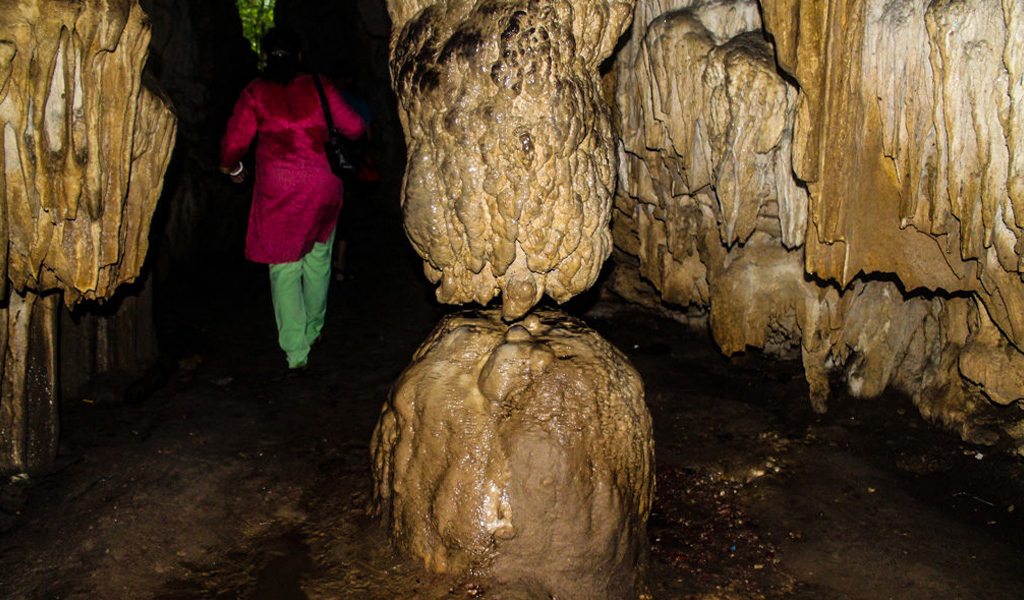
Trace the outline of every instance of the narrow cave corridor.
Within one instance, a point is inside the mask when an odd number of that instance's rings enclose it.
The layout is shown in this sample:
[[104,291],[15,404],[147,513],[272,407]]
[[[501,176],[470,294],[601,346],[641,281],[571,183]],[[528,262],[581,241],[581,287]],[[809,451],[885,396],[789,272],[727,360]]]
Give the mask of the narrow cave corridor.
[[[887,235],[875,204],[840,215],[859,274],[838,286],[837,249],[811,218],[833,218],[841,209],[819,205],[869,181],[868,198],[890,198],[879,174],[899,169],[861,159],[855,134],[831,144],[803,110],[813,102],[812,74],[783,19],[814,20],[788,0],[573,0],[573,7],[628,6],[636,13],[596,80],[612,109],[617,169],[596,165],[616,177],[608,221],[584,215],[611,230],[609,256],[596,282],[561,305],[545,296],[537,306],[567,311],[620,350],[640,375],[653,427],[655,489],[639,566],[642,600],[1013,600],[1024,598],[1024,424],[1020,415],[1024,361],[1016,342],[1018,273],[974,270],[970,254],[925,200],[897,195],[892,204],[936,220],[918,227],[939,239],[961,286],[948,291],[932,247],[905,213],[888,245],[862,249]],[[0,479],[0,599],[310,600],[491,598],[509,600],[564,600],[535,581],[498,582],[483,568],[440,575],[400,550],[375,514],[373,434],[404,370],[444,316],[481,307],[439,303],[431,276],[409,239],[431,229],[399,207],[410,197],[403,125],[417,109],[425,114],[480,83],[467,79],[432,96],[395,97],[401,78],[390,53],[392,18],[433,5],[468,11],[463,23],[514,8],[513,24],[492,24],[502,41],[519,32],[519,16],[556,1],[276,0],[275,21],[302,32],[311,70],[354,76],[373,113],[373,155],[382,180],[349,188],[342,220],[347,244],[346,277],[331,283],[326,325],[305,372],[288,372],[278,344],[266,267],[242,259],[252,185],[233,185],[217,171],[218,144],[233,101],[258,70],[232,0],[124,0],[145,10],[152,25],[145,84],[156,82],[173,106],[178,131],[138,277],[105,303],[92,299],[58,314],[59,429],[53,462]],[[913,26],[950,27],[944,2],[865,0],[886,18],[851,20],[850,31],[889,24],[906,36]],[[985,236],[969,227],[991,227],[986,267],[1014,262],[1011,226],[1012,210],[983,198],[985,216],[950,213],[971,243]],[[435,146],[418,139],[419,163],[476,172],[472,145]],[[105,3],[19,0],[0,10],[0,67],[8,57],[17,7],[58,2],[114,12]],[[421,31],[453,31],[448,55],[471,57],[475,31],[425,19]],[[862,164],[864,173],[807,182],[811,158]],[[406,58],[429,75],[442,43],[410,34]],[[1006,52],[1008,99],[1024,99],[1024,56]],[[1006,8],[1005,47],[1024,39],[1024,9]],[[543,149],[542,129],[514,130],[513,149]],[[439,193],[437,213],[457,222],[465,205]],[[1024,144],[1014,128],[1007,162],[1024,167]],[[1022,104],[991,110],[1007,122],[1024,119]],[[992,17],[997,2],[978,0],[969,9]],[[447,300],[480,292],[463,280]],[[3,76],[0,71],[0,118],[8,119]],[[16,376],[0,364],[5,393]],[[984,165],[1013,180],[1012,167]],[[796,152],[822,138],[825,150]],[[596,188],[601,173],[580,175]],[[944,61],[961,60],[944,45]]]

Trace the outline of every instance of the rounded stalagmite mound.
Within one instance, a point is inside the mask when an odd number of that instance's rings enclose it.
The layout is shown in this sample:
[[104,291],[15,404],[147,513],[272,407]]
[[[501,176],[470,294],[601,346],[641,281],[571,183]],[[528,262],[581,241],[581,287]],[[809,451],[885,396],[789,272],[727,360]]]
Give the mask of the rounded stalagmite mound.
[[565,600],[637,598],[646,546],[646,525],[653,493],[653,441],[650,415],[644,401],[641,378],[623,354],[581,322],[559,311],[538,311],[511,325],[496,311],[463,311],[446,317],[419,350],[394,387],[380,417],[372,442],[376,510],[384,519],[399,549],[421,559],[428,569],[448,574],[472,570],[500,584],[518,586],[532,596]]

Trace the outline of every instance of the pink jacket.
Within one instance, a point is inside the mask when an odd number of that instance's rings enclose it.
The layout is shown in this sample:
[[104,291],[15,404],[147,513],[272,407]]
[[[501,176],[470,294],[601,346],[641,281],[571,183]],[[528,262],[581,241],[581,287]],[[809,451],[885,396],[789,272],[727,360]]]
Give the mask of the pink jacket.
[[[284,86],[260,78],[250,82],[240,95],[221,142],[221,169],[233,169],[256,138],[256,156],[254,193],[246,240],[246,258],[256,262],[273,264],[297,261],[310,251],[315,242],[326,242],[335,226],[343,201],[342,181],[331,172],[323,149],[327,136],[325,119],[312,76],[303,73]],[[354,139],[363,134],[364,123],[327,78],[321,77],[336,127],[347,137]]]

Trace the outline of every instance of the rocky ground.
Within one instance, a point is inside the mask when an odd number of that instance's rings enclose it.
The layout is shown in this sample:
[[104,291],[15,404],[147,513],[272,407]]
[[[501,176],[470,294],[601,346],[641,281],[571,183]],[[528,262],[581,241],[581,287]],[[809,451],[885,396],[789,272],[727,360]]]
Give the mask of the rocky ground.
[[[166,363],[174,367],[166,386],[143,398],[97,387],[64,401],[63,445],[57,467],[46,476],[14,478],[0,486],[0,597],[15,599],[381,599],[502,598],[501,591],[471,577],[455,580],[428,574],[394,554],[366,510],[370,491],[368,440],[388,388],[441,314],[395,219],[367,218],[353,231],[351,257],[356,277],[334,286],[326,334],[303,377],[286,377],[276,344],[265,271],[233,262],[229,272],[163,304]],[[650,526],[649,598],[657,599],[1015,599],[1024,597],[1024,553],[1021,546],[1024,475],[1020,462],[994,448],[968,446],[922,422],[909,402],[895,396],[860,402],[837,395],[824,417],[811,413],[799,364],[772,362],[754,354],[723,359],[705,335],[660,314],[592,294],[569,307],[630,356],[645,380],[657,443],[657,496]]]

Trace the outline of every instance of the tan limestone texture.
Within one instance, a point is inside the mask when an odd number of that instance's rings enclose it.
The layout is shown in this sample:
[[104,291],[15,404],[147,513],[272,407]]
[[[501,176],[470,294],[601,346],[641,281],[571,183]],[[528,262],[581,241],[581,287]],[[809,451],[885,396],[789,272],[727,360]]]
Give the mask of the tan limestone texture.
[[803,93],[794,132],[794,172],[810,189],[810,231],[806,253],[809,273],[844,284],[861,273],[895,273],[907,288],[972,292],[985,306],[993,321],[1019,349],[1024,341],[1024,286],[1021,281],[1023,223],[1015,216],[1024,212],[1024,44],[1024,4],[1013,0],[863,2],[837,1],[814,3],[765,0],[766,25],[776,41],[780,66],[800,82]]
[[[926,1],[804,2],[733,0],[639,0],[631,38],[616,58],[616,112],[623,145],[612,229],[618,249],[669,305],[706,309],[712,335],[727,355],[757,346],[779,356],[801,356],[816,410],[826,410],[830,373],[841,373],[853,396],[874,396],[891,387],[910,395],[925,414],[958,429],[972,441],[993,441],[993,432],[977,424],[986,402],[1007,406],[1021,398],[1024,364],[1018,334],[1024,313],[1019,214],[1024,53],[1019,42],[1024,34],[1021,4],[1007,1],[930,2]],[[621,278],[626,295],[641,289],[630,278]]]
[[[802,264],[808,197],[791,173],[791,134],[799,91],[777,72],[771,47],[761,32],[758,5],[752,0],[711,2],[679,2],[671,6],[640,2],[632,37],[617,59],[616,103],[623,148],[613,230],[620,248],[639,259],[640,274],[654,285],[666,302],[681,306],[694,305],[710,308],[710,328],[723,351],[730,354],[753,347],[766,347],[780,355],[812,354],[811,365],[821,358],[833,308],[839,303],[837,291],[806,281]],[[812,396],[821,407],[827,394],[827,378],[815,379]]]
[[393,24],[391,70],[409,152],[402,197],[406,233],[423,260],[426,276],[437,285],[437,298],[444,303],[486,303],[501,294],[503,315],[511,320],[522,316],[546,294],[561,303],[592,285],[612,247],[609,221],[616,174],[615,142],[606,101],[602,100],[598,68],[630,21],[632,0],[446,0],[391,0],[388,5]]
[[4,357],[0,367],[3,383],[0,395],[0,472],[31,470],[44,466],[55,454],[57,437],[56,384],[58,361],[56,311],[61,292],[69,307],[82,299],[108,298],[119,284],[137,278],[147,250],[149,226],[172,149],[176,121],[167,99],[143,81],[142,71],[148,51],[149,23],[134,0],[14,0],[0,4],[0,229],[0,286],[6,298],[0,311],[0,346]]
[[650,416],[644,402],[642,380],[623,354],[579,321],[560,312],[537,310],[515,325],[504,322],[499,310],[459,312],[445,317],[396,383],[378,422],[372,441],[376,509],[386,520],[396,544],[438,572],[456,573],[471,569],[532,597],[569,599],[636,598],[646,538],[645,531],[653,494],[653,442]]
[[162,179],[174,140],[175,120],[168,101],[154,88],[142,82],[142,68],[147,55],[150,25],[137,2],[126,0],[18,0],[0,5],[0,142],[2,209],[0,234],[6,240],[0,258],[6,278],[18,291],[64,289],[66,302],[109,296],[119,284],[137,277],[148,246],[149,223],[162,187]]
[[776,42],[780,67],[796,78],[802,89],[793,138],[793,173],[806,184],[810,194],[806,260],[808,274],[844,285],[859,274],[885,273],[897,276],[905,290],[926,289],[948,299],[950,293],[967,292],[980,308],[957,311],[962,322],[945,324],[945,329],[969,330],[969,342],[947,375],[951,383],[963,383],[1003,406],[1024,397],[1020,383],[1024,374],[1024,285],[1021,278],[1024,249],[1021,240],[1024,204],[1024,4],[1011,0],[864,2],[833,1],[813,3],[767,0],[763,3],[766,27]]

